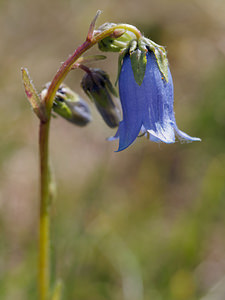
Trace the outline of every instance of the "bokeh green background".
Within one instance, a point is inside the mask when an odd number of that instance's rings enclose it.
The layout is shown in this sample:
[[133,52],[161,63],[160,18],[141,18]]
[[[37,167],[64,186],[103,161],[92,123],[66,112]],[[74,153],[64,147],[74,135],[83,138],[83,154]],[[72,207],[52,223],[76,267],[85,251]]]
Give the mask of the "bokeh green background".
[[[220,300],[225,299],[225,61],[225,2],[221,0],[138,0],[92,0],[0,0],[0,98],[0,132],[1,136],[0,151],[0,300],[18,300],[37,299],[36,284],[37,269],[38,179],[38,120],[32,113],[24,94],[20,71],[21,66],[28,68],[38,90],[48,81],[52,79],[58,67],[84,39],[90,22],[98,9],[104,10],[97,25],[108,21],[128,23],[136,26],[148,37],[160,44],[166,45],[175,87],[175,107],[177,123],[180,129],[194,136],[201,137],[203,141],[190,144],[155,144],[140,138],[136,143],[121,153],[115,153],[117,142],[109,142],[105,140],[115,132],[107,128],[91,103],[93,121],[91,125],[80,129],[59,118],[52,120],[50,146],[51,158],[57,184],[57,197],[52,208],[52,233],[53,273],[64,280],[63,299],[92,300]],[[108,54],[108,60],[95,64],[108,72],[114,82],[117,71],[117,54]],[[66,80],[67,84],[86,98],[80,87],[81,71],[73,71]],[[97,47],[89,53],[99,53]]]

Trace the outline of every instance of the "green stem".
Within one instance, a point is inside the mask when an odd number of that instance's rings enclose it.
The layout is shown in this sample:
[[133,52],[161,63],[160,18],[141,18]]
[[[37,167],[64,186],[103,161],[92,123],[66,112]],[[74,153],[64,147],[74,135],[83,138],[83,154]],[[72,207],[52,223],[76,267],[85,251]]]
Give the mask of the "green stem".
[[39,134],[40,168],[40,186],[41,190],[40,209],[39,237],[39,300],[47,300],[49,296],[50,278],[50,257],[49,253],[50,247],[50,233],[49,235],[50,227],[49,202],[49,179],[48,156],[48,142],[49,132],[50,120],[47,122],[40,122]]

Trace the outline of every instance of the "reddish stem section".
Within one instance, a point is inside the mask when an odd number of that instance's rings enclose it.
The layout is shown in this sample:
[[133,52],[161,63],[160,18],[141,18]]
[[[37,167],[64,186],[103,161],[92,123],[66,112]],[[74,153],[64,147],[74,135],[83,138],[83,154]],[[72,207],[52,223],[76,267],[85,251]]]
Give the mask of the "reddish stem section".
[[46,102],[46,106],[48,110],[48,112],[50,112],[52,105],[53,100],[55,96],[55,94],[58,88],[72,67],[76,59],[83,53],[89,49],[92,45],[93,44],[89,41],[85,41],[84,43],[75,50],[74,54],[69,57],[61,66],[60,68],[57,72],[48,89],[48,91],[45,100]]

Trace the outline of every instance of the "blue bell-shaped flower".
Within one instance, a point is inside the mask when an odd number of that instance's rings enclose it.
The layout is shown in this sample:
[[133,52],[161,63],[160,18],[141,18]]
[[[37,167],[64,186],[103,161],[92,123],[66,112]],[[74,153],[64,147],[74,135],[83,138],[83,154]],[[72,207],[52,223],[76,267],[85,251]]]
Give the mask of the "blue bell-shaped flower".
[[180,140],[188,142],[199,141],[201,139],[190,136],[178,129],[175,119],[173,108],[173,101],[174,97],[173,92],[173,83],[170,71],[168,66],[168,82],[164,77],[159,68],[154,52],[150,50],[146,53],[147,63],[145,73],[142,83],[139,85],[135,80],[132,68],[131,59],[129,53],[123,58],[123,62],[119,78],[119,91],[123,114],[123,119],[120,123],[115,138],[119,138],[119,146],[118,151],[124,150],[135,141],[140,132],[148,136],[154,142],[175,143],[175,134]]

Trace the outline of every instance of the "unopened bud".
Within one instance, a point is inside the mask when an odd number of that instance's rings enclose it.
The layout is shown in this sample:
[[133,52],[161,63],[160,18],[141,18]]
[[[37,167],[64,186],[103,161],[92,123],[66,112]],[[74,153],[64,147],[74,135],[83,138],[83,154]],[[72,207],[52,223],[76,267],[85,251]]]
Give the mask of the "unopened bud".
[[[88,124],[91,120],[91,114],[87,103],[77,94],[64,84],[62,84],[57,91],[56,94],[53,104],[53,111],[68,121],[79,126],[84,126]],[[49,84],[47,84],[45,89],[44,89],[41,94],[42,98],[47,91],[48,85]]]
[[107,73],[100,69],[90,69],[84,76],[82,80],[81,85],[83,89],[90,99],[93,100],[98,110],[105,122],[109,127],[113,128],[118,126],[120,121],[120,112],[113,102],[112,95],[117,96],[116,92],[112,84],[109,79]]

